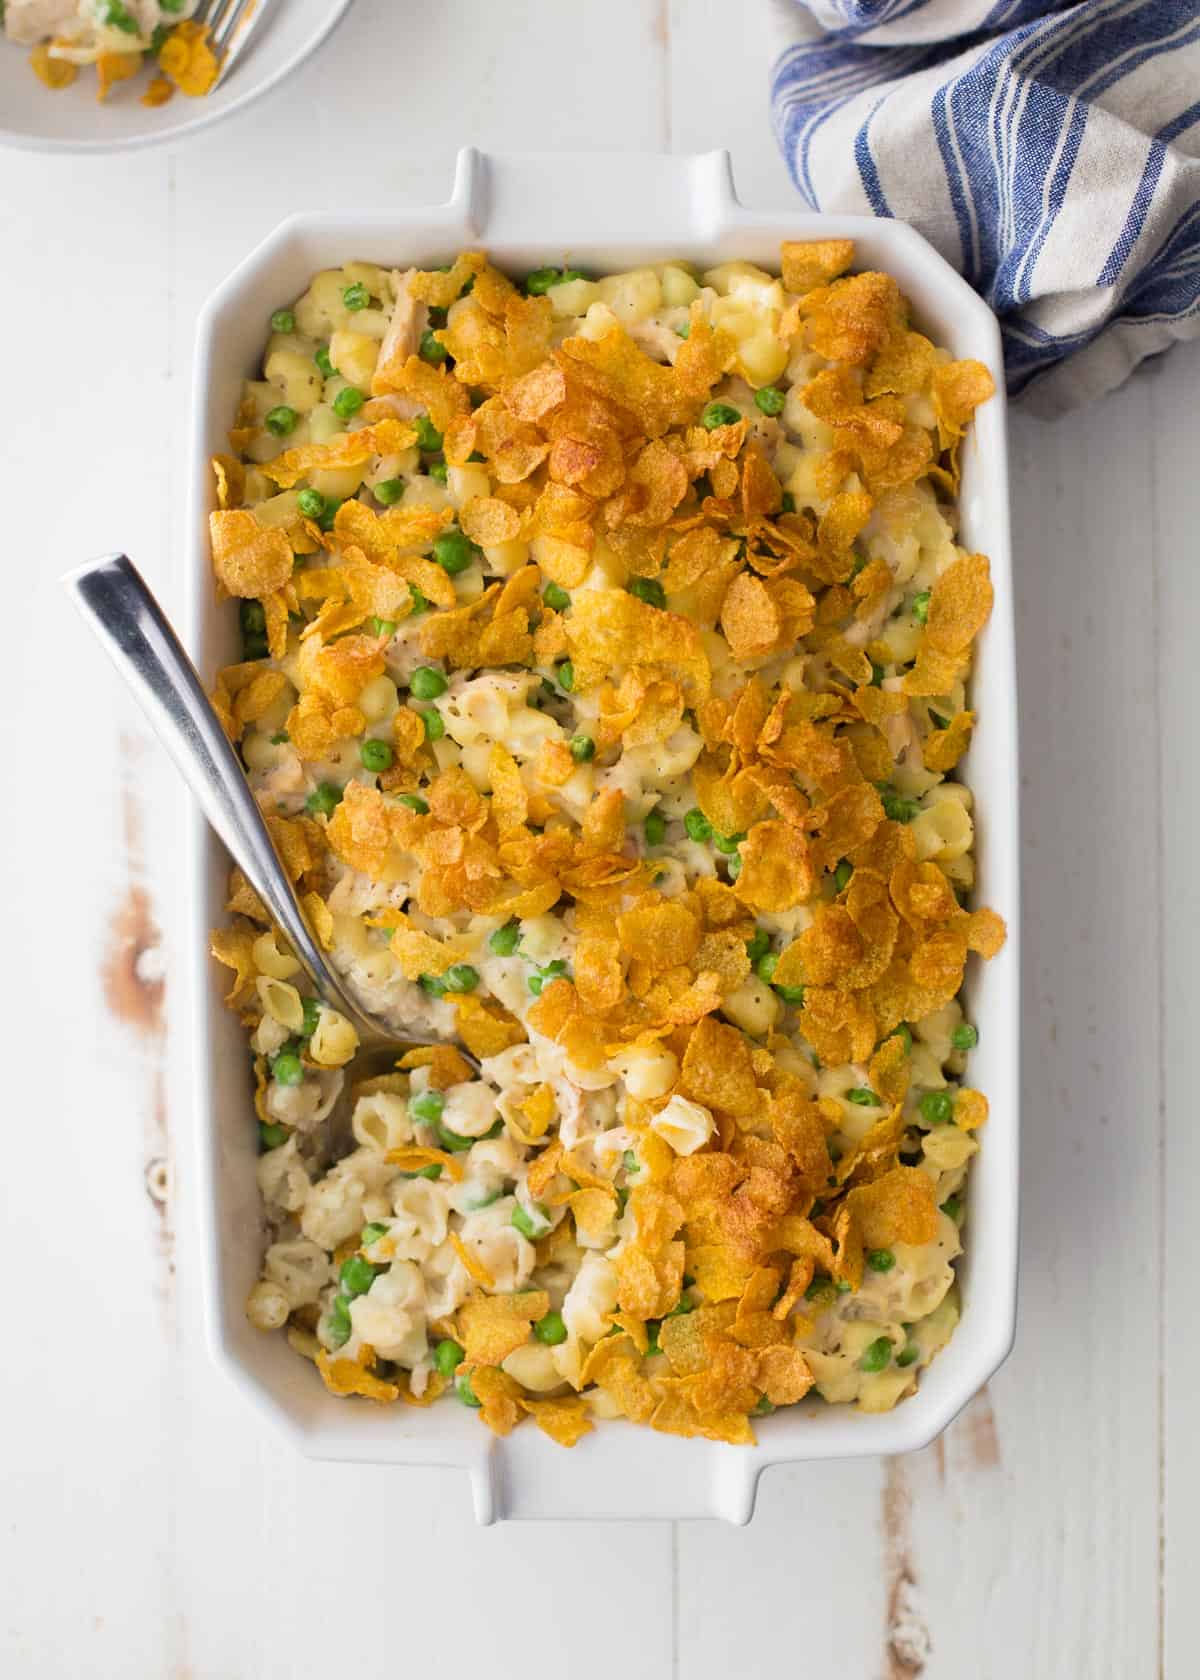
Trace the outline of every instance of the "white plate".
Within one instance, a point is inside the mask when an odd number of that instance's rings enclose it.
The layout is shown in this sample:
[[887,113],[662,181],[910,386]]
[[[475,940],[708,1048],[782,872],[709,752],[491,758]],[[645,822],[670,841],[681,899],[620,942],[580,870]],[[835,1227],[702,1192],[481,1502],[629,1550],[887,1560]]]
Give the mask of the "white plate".
[[853,236],[860,266],[889,269],[912,301],[918,322],[957,356],[976,356],[993,370],[998,394],[981,409],[962,453],[961,540],[991,556],[996,608],[979,645],[975,684],[979,718],[965,772],[977,795],[979,895],[1009,922],[1008,946],[990,965],[973,959],[967,980],[971,1016],[982,1027],[971,1075],[989,1095],[992,1113],[970,1178],[963,1321],[912,1397],[879,1417],[807,1401],[758,1422],[754,1449],[677,1439],[623,1423],[605,1423],[568,1453],[528,1426],[497,1442],[465,1408],[448,1401],[424,1410],[335,1400],[280,1336],[255,1331],[242,1306],[259,1267],[263,1230],[254,1173],[256,1129],[251,1122],[249,1069],[242,1028],[221,1003],[222,979],[206,956],[208,928],[222,922],[228,859],[198,817],[194,826],[190,1006],[181,1010],[177,1067],[192,1057],[199,1159],[199,1196],[206,1237],[203,1285],[212,1352],[254,1402],[314,1458],[465,1467],[479,1518],[750,1518],[759,1473],[773,1463],[904,1452],[924,1446],[946,1426],[1008,1354],[1015,1323],[1018,1165],[1018,859],[1015,683],[1003,377],[998,326],[988,308],[914,230],[891,220],[743,210],[732,189],[727,153],[680,157],[621,155],[489,157],[462,152],[451,202],[432,209],[316,213],[288,220],[242,264],[207,304],[200,321],[195,383],[188,639],[203,674],[237,658],[236,613],[214,601],[206,533],[212,495],[208,456],[223,448],[243,378],[257,372],[269,313],[299,295],[315,271],[358,257],[388,266],[443,263],[463,246],[486,245],[498,265],[515,273],[563,262],[602,272],[676,255],[704,265],[738,257],[777,267],[780,238]]
[[29,50],[0,38],[0,142],[28,149],[99,152],[129,149],[183,138],[241,109],[282,81],[317,49],[348,10],[351,0],[259,0],[259,16],[251,20],[252,31],[217,91],[200,99],[178,93],[165,105],[149,109],[139,102],[152,73],[148,67],[137,79],[114,87],[105,103],[97,102],[95,70],[84,67],[70,88],[56,91],[45,88],[29,65]]

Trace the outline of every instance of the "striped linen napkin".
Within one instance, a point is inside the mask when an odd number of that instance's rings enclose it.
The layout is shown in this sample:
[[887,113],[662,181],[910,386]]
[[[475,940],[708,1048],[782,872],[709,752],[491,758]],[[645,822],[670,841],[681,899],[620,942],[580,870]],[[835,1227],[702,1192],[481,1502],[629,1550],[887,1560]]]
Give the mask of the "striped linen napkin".
[[778,138],[797,188],[813,208],[899,217],[915,225],[986,298],[1001,319],[1009,390],[1043,412],[1055,413],[1118,386],[1141,360],[1200,333],[1200,0],[877,0],[771,0],[779,31],[771,103]]

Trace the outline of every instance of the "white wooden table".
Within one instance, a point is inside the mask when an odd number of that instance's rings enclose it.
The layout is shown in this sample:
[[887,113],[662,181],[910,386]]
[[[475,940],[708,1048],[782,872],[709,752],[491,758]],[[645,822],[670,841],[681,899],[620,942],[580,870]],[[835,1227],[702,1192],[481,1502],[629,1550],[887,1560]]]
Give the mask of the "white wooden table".
[[1200,1375],[1194,1308],[1200,1227],[1193,1215],[1200,1137],[1188,1072],[1200,995],[1188,951],[1200,922],[1195,723],[1200,614],[1195,535],[1200,519],[1194,393],[1200,354],[1181,350],[1099,407],[1050,425],[1017,414],[1013,438],[1025,814],[1025,1165],[1021,1328],[1014,1357],[941,1442],[912,1460],[796,1468],[768,1475],[749,1531],[712,1524],[474,1527],[465,1480],[452,1473],[309,1464],[265,1428],[207,1361],[197,1321],[187,1093],[175,1084],[164,1024],[177,949],[179,794],[173,777],[57,590],[59,571],[104,548],[126,547],[172,607],[180,597],[181,491],[192,331],[197,305],[248,247],[289,211],[349,200],[429,202],[446,196],[454,150],[468,140],[493,149],[732,149],[740,192],[751,204],[794,201],[766,121],[766,40],[758,10],[701,0],[612,0],[586,8],[541,0],[441,0],[435,7],[361,0],[326,51],[279,95],[179,150],[83,161],[4,154],[0,203],[0,317],[6,322],[2,484],[8,627],[0,676],[7,787],[4,1000],[7,1147],[0,1183],[8,1289],[0,1496],[0,1672],[9,1680],[300,1680],[327,1674],[485,1672],[495,1680],[553,1671],[578,1680],[817,1674],[852,1680],[1108,1680],[1198,1672],[1190,1618],[1200,1481],[1192,1386]]

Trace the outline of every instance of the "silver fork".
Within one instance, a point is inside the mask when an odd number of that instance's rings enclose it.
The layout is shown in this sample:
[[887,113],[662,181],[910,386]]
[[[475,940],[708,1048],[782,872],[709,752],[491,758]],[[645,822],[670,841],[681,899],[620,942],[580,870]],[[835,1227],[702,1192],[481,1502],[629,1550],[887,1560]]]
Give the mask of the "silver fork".
[[237,54],[230,50],[240,29],[243,34],[238,46],[240,52],[252,24],[256,23],[271,4],[273,0],[201,0],[192,15],[193,21],[209,28],[209,43],[220,63],[216,86],[223,80]]

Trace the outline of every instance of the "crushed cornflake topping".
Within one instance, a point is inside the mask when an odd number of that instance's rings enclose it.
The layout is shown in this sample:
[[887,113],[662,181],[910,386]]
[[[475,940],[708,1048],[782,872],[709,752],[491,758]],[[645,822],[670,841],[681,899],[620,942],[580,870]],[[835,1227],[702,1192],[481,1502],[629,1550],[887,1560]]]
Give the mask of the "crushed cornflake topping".
[[855,272],[850,241],[786,243],[781,278],[739,261],[700,274],[675,261],[598,279],[546,268],[515,284],[474,251],[428,273],[348,263],[275,312],[260,379],[248,382],[215,478],[214,577],[239,612],[244,657],[217,674],[214,700],[321,941],[367,1008],[395,1027],[445,1040],[356,1083],[354,1027],[318,1000],[237,872],[212,952],[230,971],[227,1000],[249,1031],[270,1243],[247,1312],[262,1329],[283,1329],[335,1394],[425,1406],[443,1394],[504,1435],[527,1418],[566,1447],[613,1415],[685,1436],[749,1443],[758,1416],[814,1397],[880,1412],[910,1393],[955,1326],[966,1176],[988,1100],[963,1080],[978,1034],[959,1003],[969,958],[996,955],[1006,934],[996,913],[973,905],[973,797],[956,773],[977,722],[963,686],[993,599],[987,560],[955,542],[961,437],[993,380],[918,333],[890,276]]

